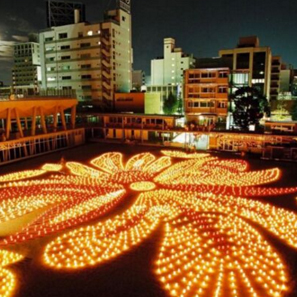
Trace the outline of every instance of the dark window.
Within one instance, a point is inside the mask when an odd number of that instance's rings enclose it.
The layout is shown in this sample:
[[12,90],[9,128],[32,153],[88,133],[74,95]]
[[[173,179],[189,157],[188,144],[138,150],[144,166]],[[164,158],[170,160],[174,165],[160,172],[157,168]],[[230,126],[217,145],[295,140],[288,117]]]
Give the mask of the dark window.
[[81,65],[81,67],[82,69],[91,68],[91,64],[83,64],[85,65]]
[[248,53],[239,53],[241,54],[237,54],[237,60],[236,69],[249,69],[250,54]]
[[71,56],[61,56],[61,60],[67,60],[71,59]]
[[265,71],[266,53],[264,52],[260,52],[258,53],[254,53],[253,60],[253,79],[260,79],[265,77]]
[[59,39],[63,39],[67,38],[68,34],[66,33],[60,33],[59,35]]
[[89,75],[82,75],[81,78],[84,79],[91,79],[91,75],[87,74]]
[[61,50],[70,49],[70,45],[63,45],[62,47],[61,45]]
[[228,77],[228,73],[226,72],[219,72],[219,78],[227,78]]
[[91,43],[81,43],[80,46],[81,48],[90,47],[91,45]]
[[63,75],[62,80],[69,80],[73,77],[69,76],[64,76]]

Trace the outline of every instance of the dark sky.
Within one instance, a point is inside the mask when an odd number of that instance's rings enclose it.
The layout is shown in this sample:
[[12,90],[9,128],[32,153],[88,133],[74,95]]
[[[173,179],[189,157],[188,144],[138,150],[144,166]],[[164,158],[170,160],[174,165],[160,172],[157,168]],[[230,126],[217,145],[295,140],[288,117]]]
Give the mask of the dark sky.
[[[183,48],[186,53],[192,53],[197,57],[212,57],[217,56],[220,49],[227,48],[233,48],[237,43],[239,36],[257,35],[260,39],[260,44],[264,46],[270,46],[274,55],[281,55],[284,61],[297,67],[297,40],[296,36],[297,24],[297,0],[291,0],[164,0],[132,0],[132,20],[134,59],[134,69],[144,69],[149,76],[150,72],[150,60],[163,54],[163,38],[172,37],[176,39],[176,45]],[[10,84],[11,70],[11,46],[13,41],[21,40],[30,32],[35,32],[46,27],[45,0],[0,0],[0,80]],[[86,4],[87,20],[91,22],[101,21],[104,10],[114,7],[114,0],[82,0],[76,2],[82,2]]]

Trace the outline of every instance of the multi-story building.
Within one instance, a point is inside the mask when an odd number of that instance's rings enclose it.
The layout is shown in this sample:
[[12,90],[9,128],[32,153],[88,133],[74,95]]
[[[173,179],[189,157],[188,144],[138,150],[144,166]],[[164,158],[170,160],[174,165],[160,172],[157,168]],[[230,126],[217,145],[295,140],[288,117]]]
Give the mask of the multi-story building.
[[141,88],[145,86],[145,72],[141,70],[133,70],[132,73],[132,89],[137,91],[141,91],[143,89]]
[[271,78],[270,97],[270,101],[272,101],[277,100],[279,92],[280,92],[280,81],[281,63],[281,57],[279,56],[274,56],[272,57],[271,68]]
[[26,42],[24,43],[19,43],[14,46],[14,65],[12,69],[12,82],[14,88],[22,86],[26,86],[37,92],[41,80],[40,53],[39,44],[34,42]]
[[283,63],[281,66],[280,73],[280,92],[283,93],[289,93],[291,94],[293,80],[294,78],[294,71],[291,65],[288,65]]
[[179,102],[177,110],[178,115],[183,113],[182,91],[182,87],[179,83],[178,85],[150,85],[146,86],[146,93],[153,94],[159,94],[159,95],[161,102],[161,108],[159,113],[163,115],[163,106],[166,99],[171,95],[175,96]]
[[193,55],[189,55],[184,53],[181,48],[175,48],[175,40],[172,38],[164,38],[164,56],[151,61],[151,85],[177,85],[183,83],[183,74],[184,70],[194,67],[195,61]]
[[197,124],[204,126],[208,126],[217,122],[225,122],[227,116],[228,98],[229,78],[230,68],[206,68],[204,69],[189,69],[185,71],[184,84],[184,105],[187,122],[194,122]]
[[93,104],[101,104],[107,101],[111,107],[113,100],[115,91],[122,92],[130,92],[132,84],[132,59],[131,36],[131,25],[130,2],[122,0],[118,0],[117,5],[117,9],[106,12],[104,22],[93,24],[78,21],[73,24],[51,28],[45,31],[40,33],[40,43],[42,70],[42,84],[43,88],[66,89],[72,89],[76,91],[78,100],[91,102]]
[[232,58],[233,60],[232,70],[247,72],[249,73],[248,84],[250,86],[256,87],[261,93],[269,99],[270,95],[271,66],[272,56],[270,47],[260,47],[259,39],[255,35],[250,37],[243,37],[239,39],[238,47],[231,49],[225,49],[219,51],[219,56],[226,58]]

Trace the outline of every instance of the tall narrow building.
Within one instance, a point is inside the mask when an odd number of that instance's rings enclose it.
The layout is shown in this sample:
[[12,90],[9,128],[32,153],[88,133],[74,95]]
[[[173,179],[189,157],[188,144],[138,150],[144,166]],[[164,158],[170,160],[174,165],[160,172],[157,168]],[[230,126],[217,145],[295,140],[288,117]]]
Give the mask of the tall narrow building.
[[159,86],[170,85],[177,85],[183,83],[183,76],[184,70],[194,67],[195,61],[193,55],[189,55],[184,53],[182,49],[175,47],[175,40],[172,38],[165,38],[163,46],[163,57],[159,57],[155,59],[151,60],[151,85]]
[[14,88],[21,87],[25,87],[33,92],[37,92],[41,81],[40,53],[39,44],[36,42],[25,42],[23,43],[18,43],[14,45],[14,64],[12,70],[12,82]]
[[75,90],[79,101],[87,104],[100,105],[104,104],[112,108],[113,100],[115,91],[122,92],[127,92],[131,90],[132,86],[132,51],[130,1],[126,0],[118,0],[116,9],[107,11],[102,22],[93,24],[79,21],[79,13],[74,13],[75,18],[74,23],[62,26],[52,27],[45,31],[40,33],[40,42],[41,60],[43,73],[42,80],[42,87],[46,89]]

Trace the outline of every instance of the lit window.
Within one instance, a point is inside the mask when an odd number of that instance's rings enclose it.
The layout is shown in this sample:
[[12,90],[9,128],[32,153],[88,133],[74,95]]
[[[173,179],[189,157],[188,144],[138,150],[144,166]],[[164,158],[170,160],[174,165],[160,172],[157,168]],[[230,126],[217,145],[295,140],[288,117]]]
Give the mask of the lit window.
[[88,36],[92,36],[93,35],[93,31],[88,31],[87,34]]

